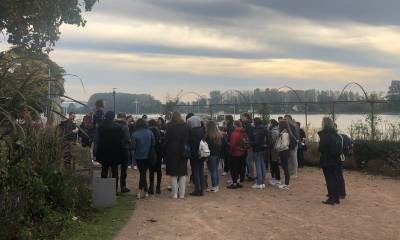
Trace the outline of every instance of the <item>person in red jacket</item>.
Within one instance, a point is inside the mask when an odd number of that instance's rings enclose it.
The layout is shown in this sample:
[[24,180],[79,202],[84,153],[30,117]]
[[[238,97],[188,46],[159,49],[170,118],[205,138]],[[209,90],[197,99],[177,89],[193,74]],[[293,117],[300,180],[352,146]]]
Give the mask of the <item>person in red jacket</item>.
[[234,123],[235,128],[230,138],[229,144],[230,144],[229,148],[229,152],[231,157],[231,168],[232,184],[227,188],[232,189],[240,188],[243,186],[238,182],[240,176],[240,182],[244,181],[245,173],[245,168],[246,166],[245,161],[247,154],[247,149],[243,148],[244,140],[248,138],[244,129],[241,122],[237,120]]

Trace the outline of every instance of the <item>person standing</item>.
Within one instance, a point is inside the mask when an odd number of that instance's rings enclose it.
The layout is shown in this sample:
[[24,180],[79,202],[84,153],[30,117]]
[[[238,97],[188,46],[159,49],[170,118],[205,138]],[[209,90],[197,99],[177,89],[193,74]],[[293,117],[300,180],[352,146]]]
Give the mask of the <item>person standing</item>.
[[266,169],[265,162],[266,138],[266,130],[260,118],[255,118],[254,121],[255,127],[253,133],[253,150],[255,162],[256,170],[256,182],[252,187],[252,188],[257,189],[264,189],[265,187],[265,173]]
[[[95,109],[93,115],[92,122],[93,120],[94,133],[95,137],[97,135],[97,131],[98,127],[102,124],[105,119],[105,111],[104,113],[105,105],[105,101],[101,99],[95,102]],[[96,137],[93,144],[93,156],[95,161],[97,161],[97,156],[96,156],[98,144],[97,145]]]
[[128,166],[129,161],[131,144],[130,137],[129,127],[127,121],[127,117],[125,113],[119,113],[117,114],[117,118],[115,121],[121,128],[123,132],[123,136],[121,140],[120,139],[122,146],[123,146],[121,150],[122,152],[118,165],[120,165],[120,176],[119,174],[120,180],[119,178],[120,182],[121,193],[126,193],[131,191],[127,188],[127,184],[126,182]]
[[120,125],[114,122],[115,117],[115,113],[109,110],[105,115],[104,121],[98,126],[96,135],[97,149],[96,155],[97,157],[97,161],[101,163],[102,167],[101,172],[101,178],[107,178],[110,167],[111,169],[112,178],[116,178],[116,192],[118,192],[118,164],[120,160],[123,156],[123,150],[124,146],[121,140],[124,138],[124,133]]
[[64,164],[66,168],[72,168],[74,164],[73,160],[72,151],[72,144],[77,141],[77,132],[78,134],[77,126],[75,122],[75,118],[76,116],[75,112],[70,112],[69,115],[68,119],[65,120],[60,123],[59,128],[61,131],[63,139],[63,151]]
[[289,125],[287,121],[284,120],[279,122],[279,127],[280,133],[278,138],[276,142],[275,149],[279,154],[281,165],[282,168],[284,173],[285,179],[284,183],[279,185],[278,187],[282,190],[289,190],[290,179],[289,164],[288,165],[290,150],[290,137],[291,131]]
[[171,176],[172,196],[174,199],[178,198],[178,191],[179,193],[179,198],[182,199],[185,197],[186,184],[187,168],[187,159],[184,154],[185,148],[188,144],[189,132],[186,124],[182,118],[180,112],[173,112],[171,121],[167,125],[166,129],[165,144],[165,150],[166,172],[167,175]]
[[305,131],[302,127],[301,129],[301,124],[300,122],[296,122],[297,126],[299,130],[299,141],[297,154],[298,166],[299,168],[303,168],[304,166],[304,152],[307,151],[307,140]]
[[190,193],[191,196],[203,196],[204,194],[205,187],[204,164],[204,160],[200,158],[198,153],[199,149],[200,141],[204,138],[205,134],[205,130],[203,126],[200,118],[192,114],[188,114],[187,119],[187,123],[189,130],[189,143],[191,151],[191,155],[190,160],[192,171],[192,176],[193,182],[195,187],[194,192]]
[[242,185],[238,181],[239,179],[243,181],[245,176],[246,164],[245,160],[247,156],[247,146],[244,146],[250,143],[246,133],[241,121],[238,120],[234,122],[235,128],[231,136],[230,141],[229,150],[231,158],[231,168],[232,184],[228,186],[229,189],[233,189],[242,188]]
[[[234,120],[232,115],[228,115],[225,117],[226,125],[226,138],[228,141],[228,146],[226,147],[229,147],[229,141],[232,134],[234,130]],[[224,175],[225,175],[229,172],[230,172],[231,165],[230,162],[230,156],[229,151],[226,151],[227,153],[224,158]]]
[[206,133],[205,140],[207,143],[209,147],[210,151],[210,155],[208,159],[207,164],[211,177],[212,187],[208,190],[211,192],[218,192],[219,190],[219,172],[218,170],[221,157],[222,153],[223,140],[224,140],[222,133],[219,130],[215,122],[216,121],[208,121],[206,125]]
[[271,119],[273,120],[270,120],[270,124],[269,129],[271,137],[270,140],[270,168],[271,178],[269,182],[270,186],[279,186],[281,182],[279,165],[279,153],[276,151],[275,146],[280,134],[279,124],[275,119]]
[[300,131],[296,123],[293,119],[291,115],[285,115],[284,119],[287,122],[290,129],[289,135],[290,139],[289,150],[289,163],[288,161],[290,175],[295,178],[297,177],[298,173],[298,164],[297,153],[300,136]]
[[332,119],[328,117],[324,117],[322,121],[322,130],[318,133],[320,140],[318,149],[321,154],[320,161],[320,165],[323,171],[326,183],[328,194],[328,199],[321,203],[331,205],[340,204],[339,195],[339,175],[338,168],[340,165],[340,156],[343,152],[343,141],[342,137],[338,134],[336,129],[334,128],[334,124]]
[[153,133],[149,130],[147,126],[147,122],[143,119],[138,119],[136,123],[136,129],[131,137],[132,141],[132,147],[135,153],[135,157],[139,171],[140,176],[139,185],[139,191],[137,194],[137,198],[139,199],[143,197],[148,197],[147,171],[149,170],[150,166],[150,159],[149,159],[151,148],[155,146],[155,139]]
[[157,162],[152,166],[150,166],[150,185],[148,193],[151,195],[155,194],[154,193],[154,178],[155,173],[157,174],[157,178],[156,191],[157,194],[161,194],[162,168],[161,170],[163,151],[163,145],[161,133],[158,127],[157,121],[153,119],[152,118],[149,122],[149,129],[153,134],[155,141],[155,149],[157,156]]
[[[243,127],[250,141],[250,146],[252,146],[254,141],[253,136],[254,127],[252,125],[252,119],[250,114],[246,112],[242,114],[241,118]],[[254,157],[254,153],[252,147],[250,147],[247,151],[246,164],[246,168],[247,172],[246,173],[248,178],[246,179],[249,181],[254,181],[255,179],[254,162],[255,164]]]

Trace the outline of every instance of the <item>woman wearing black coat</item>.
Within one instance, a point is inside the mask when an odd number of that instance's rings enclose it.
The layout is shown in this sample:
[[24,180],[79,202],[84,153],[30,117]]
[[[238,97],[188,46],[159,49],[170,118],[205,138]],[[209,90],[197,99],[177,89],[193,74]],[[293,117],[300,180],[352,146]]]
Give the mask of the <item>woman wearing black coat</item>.
[[322,203],[331,205],[340,204],[339,195],[339,178],[338,174],[337,169],[340,164],[340,153],[335,153],[331,150],[336,148],[337,142],[340,137],[334,127],[334,122],[328,117],[324,117],[322,123],[322,130],[318,134],[320,138],[319,147],[319,151],[321,154],[320,165],[323,170],[324,175],[328,192],[328,199]]
[[96,156],[98,161],[102,164],[101,177],[106,179],[108,175],[109,168],[111,168],[112,174],[112,178],[116,178],[116,190],[118,190],[118,165],[124,157],[124,149],[125,145],[123,141],[124,137],[124,133],[122,127],[118,124],[114,122],[115,114],[112,110],[106,113],[104,122],[98,126],[96,139],[97,145],[97,149]]
[[167,124],[165,141],[165,146],[166,174],[171,176],[172,194],[172,198],[178,198],[178,190],[179,192],[179,198],[183,199],[185,195],[186,184],[187,166],[187,159],[183,156],[184,148],[185,144],[188,144],[188,136],[189,138],[188,128],[181,116],[179,112],[174,112],[171,121]]
[[157,155],[157,161],[154,165],[150,167],[150,184],[148,192],[151,195],[155,194],[154,193],[154,176],[156,172],[157,174],[156,194],[160,194],[161,192],[162,170],[161,168],[162,162],[163,150],[163,146],[161,134],[159,128],[158,128],[156,120],[152,119],[149,122],[149,131],[150,129],[153,134],[155,139],[155,148]]

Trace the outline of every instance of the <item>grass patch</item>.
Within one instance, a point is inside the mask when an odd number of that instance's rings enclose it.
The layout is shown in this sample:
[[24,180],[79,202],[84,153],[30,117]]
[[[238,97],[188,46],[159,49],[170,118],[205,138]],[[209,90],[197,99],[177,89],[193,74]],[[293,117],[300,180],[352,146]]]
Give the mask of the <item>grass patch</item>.
[[134,196],[130,195],[126,195],[117,197],[117,203],[115,207],[111,208],[100,209],[96,209],[86,217],[72,222],[70,226],[60,235],[59,240],[85,240],[89,239],[104,240],[112,240],[115,236],[122,228],[126,224],[133,212],[135,205]]

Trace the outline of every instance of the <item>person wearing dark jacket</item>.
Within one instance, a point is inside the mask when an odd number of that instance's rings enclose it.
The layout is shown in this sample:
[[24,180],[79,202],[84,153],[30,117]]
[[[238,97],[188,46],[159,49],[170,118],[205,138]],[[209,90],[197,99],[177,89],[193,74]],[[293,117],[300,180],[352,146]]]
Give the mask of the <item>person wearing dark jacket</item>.
[[126,180],[127,176],[127,172],[130,154],[129,156],[131,145],[129,127],[127,122],[126,119],[126,114],[124,113],[119,113],[117,114],[117,118],[115,121],[121,128],[123,132],[123,138],[121,139],[123,147],[122,149],[123,153],[119,162],[120,168],[120,184],[121,192],[124,193],[130,192],[130,190],[126,187],[127,185]]
[[94,130],[90,116],[91,115],[85,115],[83,119],[81,124],[79,128],[78,136],[79,136],[82,147],[87,147],[91,148],[93,140],[94,140]]
[[149,121],[149,130],[153,133],[155,141],[155,148],[157,156],[157,161],[154,165],[150,167],[150,184],[148,193],[151,195],[154,194],[154,176],[156,172],[157,174],[156,194],[160,194],[161,193],[161,189],[162,171],[161,166],[162,162],[163,150],[163,146],[161,134],[159,128],[158,130],[157,121],[153,119]]
[[231,136],[230,141],[229,150],[231,158],[231,168],[232,184],[227,188],[232,189],[242,188],[242,185],[238,182],[239,178],[243,182],[245,175],[246,164],[245,161],[247,154],[247,150],[241,147],[241,143],[243,138],[246,134],[245,130],[242,126],[242,122],[238,120],[234,122],[235,129]]
[[328,199],[322,203],[331,205],[340,204],[339,195],[339,178],[337,170],[338,166],[340,166],[340,154],[335,154],[331,153],[335,145],[334,139],[338,136],[337,130],[334,127],[333,120],[328,117],[324,117],[322,123],[322,130],[318,133],[320,140],[318,149],[321,154],[320,161],[320,165],[323,171],[326,182],[328,193]]
[[256,170],[256,182],[252,187],[255,189],[261,189],[265,188],[265,173],[266,169],[265,165],[265,161],[264,156],[265,158],[266,142],[266,129],[262,123],[262,121],[259,117],[254,119],[255,127],[253,131],[253,150],[255,162]]
[[288,122],[290,128],[290,132],[289,159],[288,163],[290,175],[295,178],[297,177],[298,173],[298,163],[297,154],[298,146],[300,138],[300,130],[296,123],[293,119],[291,115],[285,115],[284,119]]
[[147,126],[147,122],[143,119],[138,119],[136,123],[136,129],[131,137],[133,150],[135,151],[135,157],[140,174],[139,187],[139,191],[137,194],[137,198],[139,199],[144,196],[145,197],[149,196],[148,195],[147,171],[150,167],[150,159],[149,159],[151,148],[155,146],[155,139],[153,133],[149,130]]
[[[226,125],[226,139],[228,140],[228,144],[229,146],[229,141],[232,134],[234,130],[234,120],[232,115],[228,115],[225,117]],[[224,175],[226,175],[229,171],[230,173],[230,158],[229,151],[226,151],[226,153],[224,157]]]
[[75,115],[74,111],[69,113],[69,118],[64,121],[60,122],[59,128],[61,131],[63,139],[63,150],[64,166],[67,168],[71,168],[73,165],[72,147],[72,143],[76,141],[77,139],[77,126],[75,122]]
[[121,141],[124,137],[124,133],[121,126],[114,122],[115,113],[109,110],[105,115],[105,120],[97,127],[96,141],[98,145],[97,148],[97,154],[96,152],[97,160],[102,164],[101,177],[103,178],[107,178],[109,169],[111,168],[112,178],[116,178],[116,190],[118,190],[118,165],[120,161],[123,157],[124,149],[124,145],[122,141]]
[[179,198],[183,199],[185,196],[186,185],[187,165],[187,159],[184,155],[185,145],[188,146],[188,139],[189,135],[187,126],[181,116],[179,112],[173,112],[171,121],[167,125],[166,129],[165,144],[165,150],[166,172],[167,175],[171,176],[172,196],[174,199],[178,198],[178,191],[179,193]]
[[299,129],[299,141],[297,153],[298,166],[299,168],[303,168],[304,166],[304,152],[307,150],[306,135],[305,131],[302,127],[301,129],[301,124],[302,123],[298,122],[296,123]]
[[[95,137],[97,134],[97,130],[100,125],[104,122],[105,118],[105,114],[104,110],[105,108],[105,101],[101,99],[95,102],[95,109],[93,113],[92,122],[93,120],[94,133]],[[97,145],[96,137],[93,144],[93,156],[96,161],[97,157],[96,156],[98,144]]]
[[191,151],[190,163],[192,170],[192,177],[195,188],[194,192],[190,193],[191,196],[203,196],[205,188],[204,165],[204,160],[200,158],[198,154],[200,142],[205,136],[205,130],[203,126],[200,118],[190,113],[187,117],[187,123],[189,130],[189,143]]
[[219,192],[219,174],[218,170],[221,157],[224,138],[222,134],[219,130],[215,122],[216,121],[208,121],[206,125],[206,133],[205,140],[209,146],[210,154],[208,159],[207,164],[211,177],[212,187],[207,191],[214,192]]
[[[254,128],[252,125],[252,121],[251,116],[250,114],[246,112],[247,113],[243,113],[241,117],[242,121],[243,128],[244,128],[246,133],[249,138],[251,147],[253,145],[254,139],[253,140],[254,133],[253,135]],[[248,179],[248,181],[254,181],[255,179],[254,162],[255,164],[254,157],[254,153],[252,148],[251,148],[247,150],[246,165],[247,172],[246,172]]]

